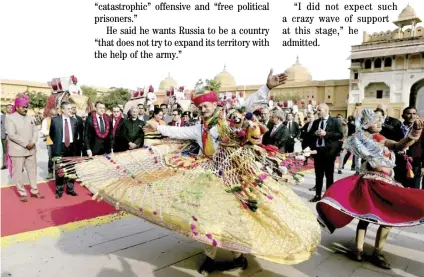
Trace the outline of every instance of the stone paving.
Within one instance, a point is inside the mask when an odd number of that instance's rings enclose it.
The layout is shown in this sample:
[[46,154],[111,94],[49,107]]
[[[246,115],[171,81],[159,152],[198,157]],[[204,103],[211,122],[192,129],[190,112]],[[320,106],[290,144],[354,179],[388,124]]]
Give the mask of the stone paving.
[[[55,237],[47,236],[34,241],[16,243],[1,249],[1,277],[56,277],[178,277],[201,276],[196,270],[204,258],[201,244],[146,222],[142,219],[131,216],[116,221],[61,233]],[[424,276],[424,226],[398,229],[393,227],[385,248],[387,258],[392,265],[392,270],[379,269],[367,262],[359,263],[352,261],[346,257],[345,252],[354,247],[354,238],[357,221],[355,220],[348,226],[330,235],[323,230],[321,243],[317,251],[309,261],[293,266],[286,266],[272,263],[248,255],[249,266],[245,271],[239,270],[231,272],[210,274],[210,276],[289,277],[315,276],[324,277],[364,277],[403,276],[407,277]],[[307,189],[313,186],[314,180],[313,174],[306,174],[304,184],[292,188],[305,200],[305,202],[315,213],[315,205],[306,201],[314,195]],[[47,156],[44,144],[39,143],[39,180],[47,175]],[[365,251],[371,253],[377,228],[370,225],[367,235]],[[2,171],[2,185],[13,182]],[[354,172],[345,170],[343,175],[335,174],[336,180]],[[219,259],[230,257],[226,251],[219,251]]]

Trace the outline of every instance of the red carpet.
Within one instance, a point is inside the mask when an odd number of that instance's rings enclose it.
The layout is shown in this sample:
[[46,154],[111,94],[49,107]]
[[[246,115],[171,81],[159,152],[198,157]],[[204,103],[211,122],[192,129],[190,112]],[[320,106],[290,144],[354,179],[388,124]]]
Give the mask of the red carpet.
[[[24,232],[42,229],[44,228],[62,225],[68,223],[89,219],[110,214],[117,212],[115,208],[104,202],[99,202],[91,200],[91,193],[83,187],[76,185],[74,190],[80,195],[75,197],[70,196],[65,193],[61,199],[55,199],[55,182],[51,181],[48,183],[43,183],[38,185],[41,194],[46,195],[45,199],[28,198],[28,202],[24,203],[20,201],[16,187],[1,188],[1,236],[7,236]],[[303,162],[299,162],[292,171],[300,171],[309,170],[314,168],[314,159],[309,159],[307,166],[303,166]],[[29,197],[29,186],[26,186]]]
[[39,191],[47,198],[43,199],[30,198],[29,193],[30,187],[26,186],[28,193],[28,203],[21,202],[17,192],[16,187],[7,187],[1,189],[1,235],[2,237],[29,231],[37,230],[69,223],[93,218],[118,212],[114,207],[104,202],[99,202],[91,200],[91,193],[83,187],[76,185],[75,190],[79,195],[74,197],[64,193],[61,199],[55,199],[55,180],[48,183],[43,183],[38,185]]

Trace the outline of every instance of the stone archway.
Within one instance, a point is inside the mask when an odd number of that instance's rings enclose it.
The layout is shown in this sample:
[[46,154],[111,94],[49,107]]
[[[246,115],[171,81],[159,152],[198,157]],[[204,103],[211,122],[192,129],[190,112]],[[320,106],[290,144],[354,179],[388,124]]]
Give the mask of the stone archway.
[[421,79],[416,82],[411,88],[410,93],[410,97],[409,106],[417,107],[416,108],[421,117],[424,117],[424,79]]

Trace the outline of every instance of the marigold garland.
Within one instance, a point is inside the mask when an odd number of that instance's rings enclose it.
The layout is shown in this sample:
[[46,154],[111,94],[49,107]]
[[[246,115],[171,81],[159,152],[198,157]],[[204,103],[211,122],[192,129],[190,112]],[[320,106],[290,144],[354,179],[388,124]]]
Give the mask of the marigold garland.
[[103,114],[103,118],[105,126],[105,131],[102,135],[100,132],[97,120],[97,113],[93,111],[92,114],[92,120],[93,124],[96,134],[99,138],[104,139],[108,136],[110,127],[110,125],[107,117],[106,114]]

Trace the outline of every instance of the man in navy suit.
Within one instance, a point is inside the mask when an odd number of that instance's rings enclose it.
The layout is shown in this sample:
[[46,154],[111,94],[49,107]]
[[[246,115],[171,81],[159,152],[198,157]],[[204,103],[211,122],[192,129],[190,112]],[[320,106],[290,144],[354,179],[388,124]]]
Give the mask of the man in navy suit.
[[[78,130],[80,129],[78,126],[78,122],[76,118],[72,117],[72,105],[67,102],[62,102],[61,106],[62,114],[53,118],[51,124],[49,135],[53,142],[52,151],[52,157],[70,157],[76,155],[76,150],[78,139]],[[65,178],[62,176],[58,176],[58,172],[56,172],[56,197],[57,199],[61,198],[64,190]],[[79,195],[74,191],[74,182],[68,179],[66,182],[67,186],[66,193],[69,195],[75,196]]]

